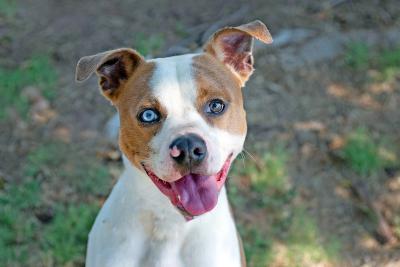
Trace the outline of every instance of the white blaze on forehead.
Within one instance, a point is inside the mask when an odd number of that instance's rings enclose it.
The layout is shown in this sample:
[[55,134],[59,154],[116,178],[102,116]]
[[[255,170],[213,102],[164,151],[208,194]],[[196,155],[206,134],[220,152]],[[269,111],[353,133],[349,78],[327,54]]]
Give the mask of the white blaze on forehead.
[[169,117],[176,116],[181,116],[190,110],[194,110],[194,104],[196,100],[196,85],[193,79],[192,63],[192,59],[196,54],[185,55],[165,58],[160,58],[153,61],[155,64],[155,70],[150,85],[152,88],[154,96],[157,98],[161,105],[165,107]]
[[210,174],[214,174],[220,170],[228,156],[232,153],[234,157],[241,151],[245,135],[236,135],[210,125],[205,120],[196,108],[197,84],[194,78],[194,71],[192,65],[192,59],[196,54],[186,55],[152,60],[155,64],[155,69],[150,84],[153,94],[159,102],[167,111],[167,116],[160,131],[153,139],[150,144],[154,153],[148,163],[159,178],[164,179],[171,182],[181,177],[175,169],[170,154],[169,147],[171,143],[178,135],[190,132],[200,135],[205,141],[207,145],[208,155],[206,162],[204,171]]

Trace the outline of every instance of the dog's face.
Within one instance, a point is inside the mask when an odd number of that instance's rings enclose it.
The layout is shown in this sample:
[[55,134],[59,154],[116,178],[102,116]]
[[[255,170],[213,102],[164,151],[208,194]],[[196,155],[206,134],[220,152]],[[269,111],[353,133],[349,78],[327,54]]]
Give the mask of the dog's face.
[[219,192],[224,183],[232,161],[242,149],[247,129],[245,111],[243,107],[242,88],[253,71],[252,45],[254,37],[266,43],[270,43],[272,39],[265,25],[258,21],[233,28],[226,28],[217,32],[206,45],[203,53],[156,59],[147,61],[135,51],[130,49],[119,49],[92,56],[81,58],[77,68],[77,80],[86,80],[94,70],[100,78],[100,86],[103,94],[117,107],[120,117],[120,148],[132,164],[147,174],[161,192],[166,195],[177,208],[188,217],[200,215],[214,208],[217,202]]

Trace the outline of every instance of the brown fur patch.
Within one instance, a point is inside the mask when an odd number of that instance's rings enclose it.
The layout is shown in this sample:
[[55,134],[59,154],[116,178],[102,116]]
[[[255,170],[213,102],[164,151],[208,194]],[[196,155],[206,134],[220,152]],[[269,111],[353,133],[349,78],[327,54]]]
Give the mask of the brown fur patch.
[[76,81],[82,82],[89,78],[95,71],[99,78],[99,84],[103,95],[110,100],[113,101],[118,98],[119,90],[122,86],[136,69],[136,68],[145,61],[142,56],[134,50],[129,48],[122,48],[118,49],[107,51],[93,55],[83,57],[78,61],[76,69]]
[[[193,58],[193,68],[194,78],[197,84],[198,92],[196,102],[196,107],[199,112],[209,124],[232,133],[242,135],[246,134],[247,129],[246,120],[246,115],[243,104],[242,92],[240,82],[222,63],[210,55],[206,53]],[[203,111],[209,101],[216,98],[224,100],[226,104],[224,114],[217,116],[208,115]]]
[[[154,63],[142,63],[123,86],[120,90],[118,98],[114,103],[119,112],[120,120],[120,133],[119,142],[121,150],[136,167],[142,168],[141,163],[149,158],[151,151],[149,143],[161,128],[163,119],[167,116],[166,111],[152,95],[149,83],[150,80],[154,71],[155,65]],[[143,124],[138,120],[137,115],[145,108],[152,108],[156,109],[160,112],[161,120],[160,122],[148,125]]]
[[102,93],[112,101],[118,97],[120,87],[136,69],[143,61],[142,57],[135,52],[136,51],[127,50],[125,51],[117,52],[112,54],[109,59],[108,59],[97,68],[97,72],[100,78],[99,84],[102,89]]

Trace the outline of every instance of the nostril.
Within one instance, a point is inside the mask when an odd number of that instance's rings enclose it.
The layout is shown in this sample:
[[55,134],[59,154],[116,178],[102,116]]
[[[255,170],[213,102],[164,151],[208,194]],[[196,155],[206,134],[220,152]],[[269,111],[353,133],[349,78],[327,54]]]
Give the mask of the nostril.
[[170,150],[170,154],[173,158],[177,158],[178,157],[181,155],[181,151],[176,147],[178,146],[173,146]]
[[193,150],[194,155],[198,156],[202,156],[204,153],[203,149],[202,149],[198,147]]

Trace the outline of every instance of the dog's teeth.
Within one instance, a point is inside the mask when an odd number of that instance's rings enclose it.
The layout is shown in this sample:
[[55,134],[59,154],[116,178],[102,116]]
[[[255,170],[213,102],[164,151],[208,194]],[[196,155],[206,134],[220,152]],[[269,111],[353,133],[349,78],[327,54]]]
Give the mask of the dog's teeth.
[[179,194],[177,197],[180,202],[181,200],[181,198]]

